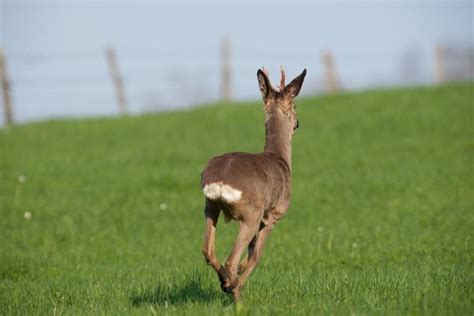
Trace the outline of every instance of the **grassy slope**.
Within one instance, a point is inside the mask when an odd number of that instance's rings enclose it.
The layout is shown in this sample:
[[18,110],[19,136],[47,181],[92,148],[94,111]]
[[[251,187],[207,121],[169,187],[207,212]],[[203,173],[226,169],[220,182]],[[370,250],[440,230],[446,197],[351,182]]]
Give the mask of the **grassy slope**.
[[[473,229],[473,85],[454,85],[445,87],[371,92],[307,99],[297,102],[301,128],[294,138],[294,194],[290,210],[271,235],[261,262],[243,292],[244,301],[237,311],[241,313],[332,313],[473,314]],[[69,313],[141,314],[162,312],[231,314],[236,311],[219,289],[216,277],[205,264],[200,251],[204,225],[202,210],[203,200],[199,187],[199,173],[211,155],[228,151],[259,151],[263,145],[263,113],[258,103],[234,107],[216,106],[178,113],[114,119],[43,122],[0,131],[0,313],[36,314]],[[228,252],[237,226],[220,224],[217,232],[218,254],[223,259]],[[22,186],[16,182],[17,175],[25,175],[28,179]],[[31,220],[24,219],[24,212],[32,212]]]

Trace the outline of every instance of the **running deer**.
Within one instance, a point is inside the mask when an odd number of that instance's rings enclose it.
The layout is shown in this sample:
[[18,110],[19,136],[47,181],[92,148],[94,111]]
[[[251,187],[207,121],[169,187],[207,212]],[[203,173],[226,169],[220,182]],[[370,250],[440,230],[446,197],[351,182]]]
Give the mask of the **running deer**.
[[[268,71],[262,67],[257,73],[259,87],[263,98],[265,117],[265,141],[264,152],[255,154],[239,152],[229,153],[214,157],[208,163],[201,175],[201,186],[206,199],[205,208],[206,226],[204,243],[202,249],[206,262],[214,268],[218,275],[223,291],[232,295],[234,301],[239,299],[241,287],[259,262],[265,242],[273,227],[286,213],[290,203],[291,187],[291,143],[293,134],[299,125],[293,100],[298,94],[302,86],[306,73],[306,69],[285,87],[285,73],[282,67],[280,85],[276,88],[270,83]],[[231,252],[223,267],[215,255],[215,235],[217,220],[222,210],[226,221],[233,219],[239,222],[239,231]],[[240,264],[241,254],[248,247],[248,254]]]

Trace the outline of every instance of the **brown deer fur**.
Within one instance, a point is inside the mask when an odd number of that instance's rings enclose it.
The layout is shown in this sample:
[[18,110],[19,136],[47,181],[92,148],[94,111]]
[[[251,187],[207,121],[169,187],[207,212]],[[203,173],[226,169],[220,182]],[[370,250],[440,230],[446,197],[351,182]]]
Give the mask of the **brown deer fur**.
[[[205,208],[206,228],[203,250],[205,260],[217,271],[222,290],[233,295],[234,301],[240,297],[240,289],[259,261],[265,242],[275,223],[285,215],[289,206],[291,191],[291,142],[293,134],[298,125],[293,99],[298,95],[306,74],[306,69],[288,85],[285,87],[285,74],[282,68],[280,84],[278,88],[272,86],[269,80],[267,71],[263,68],[258,70],[257,76],[264,103],[266,129],[264,152],[255,154],[238,152],[229,153],[214,157],[208,163],[201,175],[201,186],[206,198]],[[239,222],[240,228],[232,250],[223,267],[215,256],[215,234],[217,221],[221,210],[227,219],[233,219]],[[247,257],[239,264],[240,259],[245,248],[249,248]]]

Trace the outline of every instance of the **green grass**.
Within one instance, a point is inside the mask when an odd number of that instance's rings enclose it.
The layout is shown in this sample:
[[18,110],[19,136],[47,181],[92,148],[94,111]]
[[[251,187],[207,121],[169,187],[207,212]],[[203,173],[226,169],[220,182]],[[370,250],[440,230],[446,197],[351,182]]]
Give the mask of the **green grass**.
[[[235,307],[220,290],[217,278],[201,257],[201,246],[204,229],[203,198],[199,184],[200,172],[210,156],[229,151],[259,152],[263,147],[264,128],[261,102],[229,106],[211,106],[183,112],[122,118],[53,121],[31,124],[0,130],[0,314],[121,314],[282,314],[381,314],[470,315],[474,314],[473,179],[473,84],[457,84],[440,87],[375,91],[297,100],[300,126],[293,143],[293,199],[287,216],[279,222],[269,239],[261,262],[243,289],[243,302]],[[217,234],[217,252],[222,261],[228,253],[238,226],[219,222]],[[17,182],[18,175],[26,175],[26,183]]]

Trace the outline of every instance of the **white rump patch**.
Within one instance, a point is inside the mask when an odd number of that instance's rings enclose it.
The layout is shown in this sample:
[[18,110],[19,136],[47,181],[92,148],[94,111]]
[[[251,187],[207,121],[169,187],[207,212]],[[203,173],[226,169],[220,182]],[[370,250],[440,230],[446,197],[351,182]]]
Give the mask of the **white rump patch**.
[[206,184],[203,190],[204,195],[211,200],[215,200],[221,197],[221,185],[223,184],[217,183]]
[[229,202],[234,202],[240,200],[242,193],[240,190],[235,189],[228,185],[222,185],[221,188],[221,197],[224,201]]
[[240,190],[235,189],[228,185],[222,183],[221,181],[217,183],[211,183],[204,186],[203,192],[205,196],[211,200],[215,200],[220,199],[228,203],[236,202],[236,201],[240,200],[242,193]]

